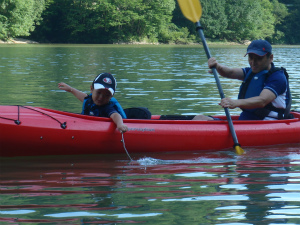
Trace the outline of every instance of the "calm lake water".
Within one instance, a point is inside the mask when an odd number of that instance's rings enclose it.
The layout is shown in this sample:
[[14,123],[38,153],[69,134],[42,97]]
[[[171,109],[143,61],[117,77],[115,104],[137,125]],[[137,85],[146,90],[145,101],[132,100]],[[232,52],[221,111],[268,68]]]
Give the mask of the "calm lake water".
[[[126,153],[118,155],[23,157],[1,158],[1,168],[0,224],[205,224],[249,225],[300,224],[300,144],[250,148],[244,149],[247,153],[238,157],[232,150],[215,152],[211,151],[193,152],[130,154],[134,161],[130,163]],[[116,97],[124,108],[139,106],[148,107],[153,114],[180,114],[184,115],[201,113],[209,115],[224,114],[223,109],[218,106],[219,96],[213,76],[207,72],[207,61],[203,48],[195,46],[62,45],[0,45],[0,105],[24,105],[37,106],[73,112],[81,112],[81,104],[70,94],[57,89],[57,83],[62,81],[89,94],[91,82],[98,73],[106,71],[114,74],[118,82]],[[300,111],[300,46],[274,46],[275,65],[286,67],[289,72],[293,98],[292,109]],[[210,49],[213,56],[225,65],[243,67],[249,64],[244,56],[247,46],[215,46]],[[220,78],[226,97],[236,97],[240,83],[236,81]],[[239,110],[230,110],[231,114],[238,114]]]

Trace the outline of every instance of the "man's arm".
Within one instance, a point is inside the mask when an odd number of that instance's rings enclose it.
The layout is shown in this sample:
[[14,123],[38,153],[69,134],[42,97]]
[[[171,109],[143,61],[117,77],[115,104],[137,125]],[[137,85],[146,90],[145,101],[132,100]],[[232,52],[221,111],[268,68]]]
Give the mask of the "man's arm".
[[208,64],[209,68],[216,68],[217,72],[222,76],[228,78],[242,80],[244,80],[244,73],[242,69],[240,68],[230,68],[222,65],[217,62],[215,58],[211,58],[208,60]]
[[231,109],[237,108],[238,107],[242,109],[247,109],[262,108],[264,107],[271,102],[276,98],[276,95],[271,91],[267,89],[263,89],[259,96],[249,98],[245,99],[241,99],[235,100],[229,98],[225,98],[221,100],[222,101],[218,104],[220,105],[224,108],[227,107]]

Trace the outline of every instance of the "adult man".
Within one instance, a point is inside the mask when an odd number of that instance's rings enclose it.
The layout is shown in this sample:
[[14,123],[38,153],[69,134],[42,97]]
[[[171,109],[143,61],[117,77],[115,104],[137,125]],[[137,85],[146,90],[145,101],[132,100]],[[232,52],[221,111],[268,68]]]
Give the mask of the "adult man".
[[[272,47],[269,42],[262,40],[255,40],[248,46],[247,50],[248,60],[250,67],[244,68],[229,68],[218,63],[215,58],[210,58],[207,65],[211,68],[215,67],[219,74],[224,77],[241,80],[243,81],[238,98],[236,100],[229,98],[223,98],[219,104],[224,108],[226,107],[232,109],[239,107],[243,110],[239,118],[241,120],[268,120],[281,119],[288,115],[289,107],[287,107],[291,100],[288,82],[283,70],[280,70],[274,67],[273,60]],[[196,115],[193,120],[213,120],[214,118],[201,115]]]

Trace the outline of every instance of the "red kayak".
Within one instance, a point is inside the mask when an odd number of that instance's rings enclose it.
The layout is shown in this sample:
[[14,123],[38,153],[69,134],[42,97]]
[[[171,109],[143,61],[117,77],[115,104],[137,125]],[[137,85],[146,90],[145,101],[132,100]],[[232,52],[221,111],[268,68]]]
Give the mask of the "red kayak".
[[[121,143],[122,136],[112,121],[108,118],[94,117],[42,108],[26,106],[0,106],[0,156],[63,155],[86,154],[100,154],[125,153],[122,141]],[[128,153],[141,152],[191,151],[206,150],[219,150],[231,148],[233,147],[232,137],[225,116],[218,116],[225,121],[203,121],[181,120],[161,120],[159,115],[155,115],[148,119],[125,119],[124,122],[130,130],[123,135]],[[262,146],[293,143],[300,143],[300,112],[292,112],[295,119],[267,121],[238,121],[236,116],[232,117],[234,126],[239,142],[243,148],[253,146]]]

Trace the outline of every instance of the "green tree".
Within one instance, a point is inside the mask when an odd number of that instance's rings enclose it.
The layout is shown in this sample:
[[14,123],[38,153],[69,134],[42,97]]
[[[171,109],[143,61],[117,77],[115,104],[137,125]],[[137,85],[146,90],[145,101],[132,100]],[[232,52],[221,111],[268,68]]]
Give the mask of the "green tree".
[[174,28],[171,24],[172,16],[172,12],[174,11],[175,7],[175,1],[173,0],[164,0],[150,1],[144,0],[144,3],[148,2],[149,6],[149,7],[145,13],[146,17],[145,18],[150,28],[149,30],[150,32],[146,35],[152,39],[164,42],[167,42],[168,39],[172,39],[172,32]]
[[[216,39],[232,41],[236,41],[251,40],[261,38],[270,40],[275,38],[279,39],[282,35],[279,29],[275,29],[275,25],[282,23],[287,14],[287,8],[276,0],[202,0],[201,3],[203,11],[203,15],[201,19],[201,23],[205,30],[206,37]],[[179,8],[177,6],[173,14],[173,22],[180,27],[187,27],[192,34],[194,34],[194,24],[183,18]]]
[[261,37],[264,38],[270,38],[274,35],[275,31],[275,17],[273,13],[273,4],[269,1],[271,0],[260,0],[261,2],[262,9],[261,14],[262,23],[258,25],[258,30],[261,30]]
[[154,41],[164,40],[166,37],[166,30],[170,30],[172,16],[172,12],[175,8],[175,4],[174,0],[159,0],[155,1],[139,0],[96,0],[92,1],[88,0],[53,0],[43,15],[44,20],[42,25],[32,35],[41,38],[41,34],[45,34],[44,38],[52,42],[87,43],[111,43],[121,41],[139,41],[144,39],[148,39]]
[[[223,33],[227,29],[228,22],[225,10],[225,0],[201,0],[202,11],[202,15],[200,19],[201,24],[204,28],[205,35],[207,38],[218,39]],[[190,34],[189,36],[191,40],[197,39],[199,43],[201,41],[196,32],[195,28],[195,24],[192,23],[187,19],[183,16],[178,4],[176,4],[176,8],[173,12],[173,17],[172,22],[181,29],[187,29]]]
[[207,37],[214,38],[220,38],[222,34],[226,31],[228,24],[228,19],[226,13],[226,1],[224,0],[203,0],[202,2],[201,0],[202,10],[203,12],[201,20],[201,25],[205,27],[205,34]]
[[275,31],[275,18],[273,14],[273,4],[268,0],[226,0],[225,8],[225,12],[227,19],[227,25],[223,32],[218,36],[219,38],[234,41],[251,40],[261,38],[271,38]]
[[263,23],[261,18],[262,10],[259,1],[254,0],[248,1],[250,0],[226,0],[227,4],[226,5],[226,14],[228,18],[228,26],[224,32],[221,36],[228,40],[235,41],[239,41],[249,39],[255,39],[261,37],[260,32],[258,29],[259,24]]
[[194,42],[198,40],[199,41],[201,40],[199,39],[195,29],[195,24],[192,23],[184,17],[179,6],[177,1],[175,1],[176,3],[175,9],[173,10],[171,23],[175,28],[173,29],[176,29],[176,34],[175,32],[171,33],[174,35],[174,41],[172,42],[179,43],[186,43],[190,41],[192,41]]
[[271,41],[276,43],[279,42],[284,43],[285,39],[285,35],[283,31],[281,30],[281,26],[287,16],[289,15],[288,10],[288,9],[285,4],[277,2],[279,1],[277,0],[273,0],[273,14],[275,18],[275,32]]
[[10,38],[21,36],[29,36],[30,32],[34,30],[36,24],[40,21],[40,17],[45,7],[45,1],[43,0],[0,0],[0,39],[6,40]]
[[108,39],[106,33],[108,33],[109,22],[112,21],[111,14],[107,13],[113,11],[111,4],[106,2],[99,4],[99,0],[92,1],[86,0],[50,0],[48,3],[47,8],[42,15],[43,21],[40,26],[38,26],[31,36],[33,38],[44,42],[59,43],[94,43],[97,37],[98,43],[105,43]]
[[[10,37],[26,36],[31,32],[31,38],[38,41],[56,43],[109,43],[139,41],[170,43],[187,43],[191,41],[200,40],[195,30],[195,25],[185,18],[183,16],[176,0],[58,0],[0,0],[0,39],[6,39]],[[236,41],[251,40],[261,38],[277,43],[300,43],[300,5],[299,0],[201,0],[203,12],[201,23],[204,28],[206,37],[210,39]],[[41,25],[38,25],[41,15],[43,11]]]
[[299,24],[300,18],[300,4],[299,0],[282,0],[278,1],[286,5],[288,9],[289,13],[287,17],[281,23],[277,25],[278,30],[280,30],[283,34],[284,32],[284,42],[290,44],[300,44],[300,22]]

